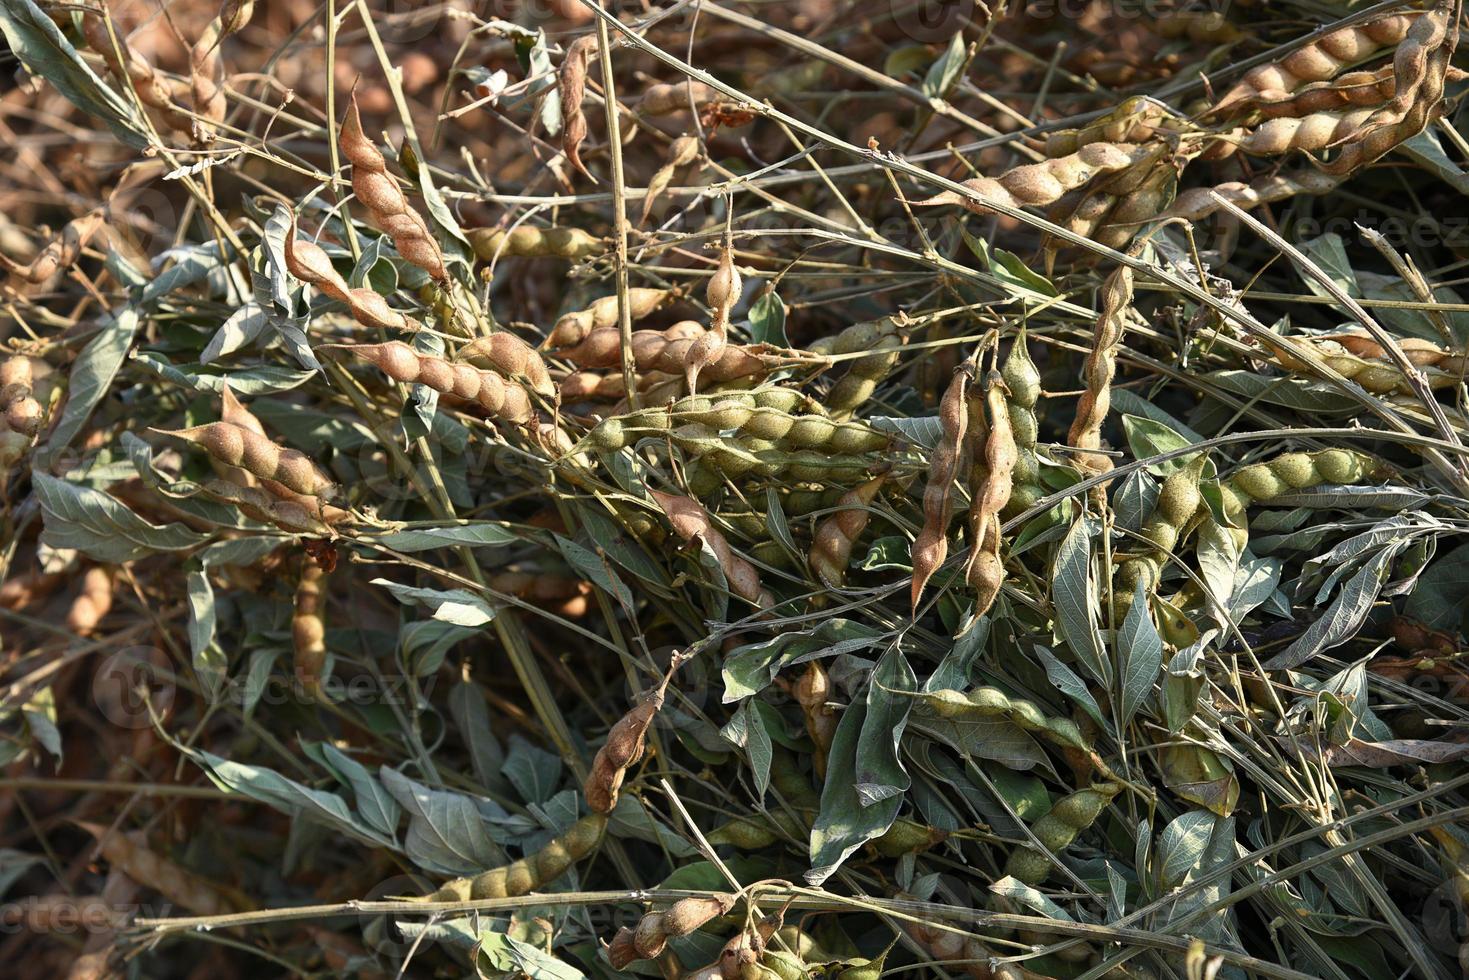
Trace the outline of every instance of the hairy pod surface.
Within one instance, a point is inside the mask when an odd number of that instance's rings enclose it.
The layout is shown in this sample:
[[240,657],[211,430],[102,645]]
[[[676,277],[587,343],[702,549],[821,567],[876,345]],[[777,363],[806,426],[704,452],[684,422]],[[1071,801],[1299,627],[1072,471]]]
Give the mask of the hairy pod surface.
[[871,518],[870,506],[876,498],[884,481],[884,477],[877,477],[844,494],[837,502],[838,511],[824,519],[817,527],[808,556],[808,563],[822,583],[832,590],[843,586],[854,545],[865,529]]
[[[1057,802],[1048,813],[1034,823],[1031,829],[1037,840],[1052,854],[1058,853],[1070,845],[1082,832],[1093,824],[1121,789],[1117,783],[1099,783],[1070,795]],[[1046,853],[1025,847],[1012,853],[1004,868],[1005,873],[1026,884],[1034,886],[1043,883],[1053,868],[1051,857]]]
[[457,364],[435,356],[419,353],[405,343],[393,341],[374,345],[344,345],[340,348],[377,367],[395,381],[423,384],[441,393],[476,405],[491,416],[510,422],[523,425],[533,421],[535,414],[526,390],[514,382],[505,380],[497,374],[464,364]]
[[602,840],[608,818],[603,813],[594,813],[581,818],[564,833],[548,842],[542,849],[510,864],[473,876],[451,880],[427,897],[428,901],[449,902],[518,897],[554,882],[577,861],[591,853]]
[[199,445],[220,461],[240,468],[258,478],[277,481],[296,493],[311,496],[325,496],[335,491],[335,485],[304,453],[277,445],[267,437],[250,429],[224,422],[215,422],[180,430],[155,430]]
[[939,413],[941,436],[931,459],[931,466],[923,497],[924,524],[910,546],[910,557],[913,570],[910,594],[911,609],[915,614],[926,583],[942,564],[948,552],[947,529],[951,513],[951,489],[957,471],[968,418],[965,401],[969,378],[968,370],[962,369],[956,372],[941,401]]
[[478,258],[490,262],[498,257],[555,258],[577,261],[601,254],[607,248],[604,242],[583,229],[575,227],[539,227],[522,225],[511,230],[483,227],[466,229],[465,234]]

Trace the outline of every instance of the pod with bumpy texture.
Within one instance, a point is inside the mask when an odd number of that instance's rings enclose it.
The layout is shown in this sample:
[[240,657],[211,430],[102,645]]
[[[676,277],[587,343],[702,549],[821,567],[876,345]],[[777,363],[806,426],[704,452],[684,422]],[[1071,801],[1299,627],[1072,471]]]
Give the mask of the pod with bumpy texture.
[[973,720],[985,718],[1005,718],[1023,730],[1034,733],[1063,748],[1089,752],[1093,749],[1077,725],[1068,718],[1048,715],[1032,702],[1011,697],[995,687],[981,687],[965,692],[945,688],[919,695],[931,711],[940,718],[952,720]]
[[1276,62],[1258,66],[1248,71],[1239,82],[1221,97],[1211,111],[1220,114],[1244,108],[1258,100],[1275,100],[1294,91],[1303,84],[1328,80],[1339,74],[1341,70],[1403,40],[1420,13],[1389,14],[1360,24],[1337,29],[1291,52]]
[[335,484],[304,454],[296,450],[281,447],[262,434],[227,422],[216,422],[180,430],[153,430],[162,434],[180,438],[200,446],[221,462],[238,467],[263,480],[274,480],[296,493],[311,496],[325,496],[335,491]]
[[842,496],[837,503],[838,511],[826,518],[817,526],[808,556],[808,563],[821,582],[829,588],[836,589],[843,585],[854,545],[865,529],[871,518],[870,508],[878,493],[885,478],[879,477],[865,482]]
[[352,165],[352,188],[357,197],[369,211],[372,218],[390,237],[399,253],[405,260],[429,273],[432,278],[441,282],[449,279],[442,253],[425,220],[410,205],[396,182],[388,173],[384,156],[364,134],[355,96],[351,98],[340,129],[339,140],[340,148]]
[[1151,546],[1144,554],[1124,561],[1119,565],[1113,580],[1113,602],[1120,617],[1131,607],[1139,581],[1148,592],[1156,585],[1165,561],[1174,550],[1202,503],[1200,484],[1206,457],[1201,453],[1184,466],[1170,474],[1162,483],[1153,512],[1143,525],[1138,535]]
[[[1058,853],[1070,845],[1080,834],[1094,823],[1121,789],[1118,783],[1099,783],[1070,795],[1057,802],[1050,811],[1032,825],[1031,830],[1037,840],[1052,854]],[[1046,853],[1027,847],[1013,852],[1005,865],[1004,872],[1022,882],[1034,886],[1043,883],[1050,874],[1053,866],[1051,857]]]
[[395,342],[370,345],[342,345],[338,347],[376,366],[391,378],[399,382],[423,384],[441,393],[475,404],[493,417],[517,424],[527,424],[535,418],[527,391],[514,382],[505,380],[497,374],[415,351],[405,343]]
[[996,178],[983,177],[963,181],[972,194],[964,195],[949,191],[913,204],[924,205],[959,204],[979,215],[993,213],[992,204],[1015,208],[1043,206],[1054,203],[1066,193],[1077,189],[1098,175],[1118,172],[1140,162],[1155,152],[1151,145],[1097,142],[1083,146],[1073,154],[1015,168]]
[[465,234],[478,258],[488,261],[501,257],[556,258],[576,261],[600,254],[607,248],[605,242],[579,227],[558,227],[544,228],[526,225],[521,225],[509,231],[503,229],[486,227],[466,229]]
[[947,529],[951,513],[951,490],[960,459],[960,452],[967,427],[966,392],[970,376],[966,365],[956,372],[941,401],[939,412],[942,434],[931,458],[929,477],[923,495],[924,524],[909,548],[912,568],[911,609],[916,612],[922,592],[927,582],[943,563],[948,551]]
[[430,902],[453,902],[518,897],[549,884],[561,876],[577,861],[591,853],[602,840],[608,818],[599,812],[580,818],[564,833],[553,839],[538,851],[508,865],[488,870],[472,877],[462,877],[448,882],[427,897]]
[[[567,348],[579,344],[594,330],[601,328],[617,328],[619,324],[618,296],[614,295],[598,299],[585,309],[566,314],[559,318],[547,338],[546,346],[555,349]],[[628,289],[628,304],[632,320],[636,321],[650,314],[677,295],[675,290],[640,287]]]
[[709,547],[723,572],[730,591],[758,608],[768,608],[774,605],[775,599],[761,584],[758,570],[749,562],[735,554],[724,535],[714,524],[712,519],[703,506],[691,498],[652,491],[652,495],[668,519],[675,533],[685,542],[701,541]]
[[546,365],[540,354],[515,335],[504,331],[499,331],[473,340],[459,350],[456,359],[479,367],[492,369],[508,377],[525,379],[532,390],[544,396],[552,396],[556,389],[550,378]]
[[728,913],[735,903],[734,897],[729,895],[684,898],[663,911],[646,913],[634,928],[621,927],[609,946],[609,960],[614,969],[623,970],[634,961],[657,958],[663,952],[669,939],[690,935],[711,921]]

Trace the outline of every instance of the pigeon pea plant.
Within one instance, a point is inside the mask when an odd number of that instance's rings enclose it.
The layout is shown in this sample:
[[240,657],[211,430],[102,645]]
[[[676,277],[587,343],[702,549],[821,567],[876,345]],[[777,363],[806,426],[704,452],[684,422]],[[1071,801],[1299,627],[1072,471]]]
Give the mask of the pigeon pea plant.
[[866,1],[462,4],[0,0],[0,124],[8,151],[0,161],[0,827],[1,959],[67,978],[195,975],[798,978],[1449,978],[1469,972],[1469,388],[1469,308],[1462,296],[1465,172],[1460,0],[1401,3],[946,5],[939,23],[909,5]]

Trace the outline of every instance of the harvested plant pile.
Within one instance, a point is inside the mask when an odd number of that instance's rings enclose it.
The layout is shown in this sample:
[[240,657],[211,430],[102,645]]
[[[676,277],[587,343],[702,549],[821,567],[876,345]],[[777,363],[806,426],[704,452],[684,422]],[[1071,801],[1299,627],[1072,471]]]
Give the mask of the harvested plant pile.
[[0,488],[1,961],[32,977],[442,976],[796,978],[1449,978],[1469,974],[1469,306],[1461,3],[902,4],[855,1],[469,4],[0,0]]

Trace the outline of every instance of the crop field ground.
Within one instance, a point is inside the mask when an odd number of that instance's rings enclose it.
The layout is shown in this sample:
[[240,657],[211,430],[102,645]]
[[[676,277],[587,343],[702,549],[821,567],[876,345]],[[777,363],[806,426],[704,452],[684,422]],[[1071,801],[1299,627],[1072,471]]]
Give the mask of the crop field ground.
[[1452,980],[1469,974],[1469,49],[1461,0],[0,0],[0,976],[22,980],[231,980],[266,977],[780,980]]

